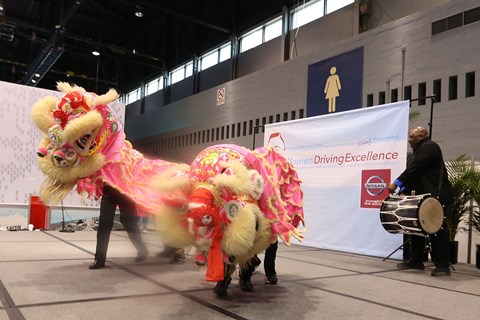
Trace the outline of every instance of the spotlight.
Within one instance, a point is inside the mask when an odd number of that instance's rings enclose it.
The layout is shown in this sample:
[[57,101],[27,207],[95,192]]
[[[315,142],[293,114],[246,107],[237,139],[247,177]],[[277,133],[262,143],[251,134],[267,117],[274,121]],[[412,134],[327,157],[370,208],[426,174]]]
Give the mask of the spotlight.
[[141,8],[140,6],[136,6],[135,16],[139,18],[143,17],[143,12],[142,14]]
[[98,51],[94,50],[93,52],[92,50],[92,55],[96,56],[100,56],[100,53]]
[[40,74],[39,73],[35,73],[35,77],[39,78],[40,76]]

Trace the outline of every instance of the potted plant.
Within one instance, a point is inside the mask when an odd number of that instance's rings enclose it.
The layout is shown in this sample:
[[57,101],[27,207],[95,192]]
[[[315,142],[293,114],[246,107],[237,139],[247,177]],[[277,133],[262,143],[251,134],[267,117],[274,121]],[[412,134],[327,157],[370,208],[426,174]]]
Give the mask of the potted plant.
[[478,180],[480,173],[476,169],[472,167],[465,155],[463,154],[446,163],[446,167],[452,187],[453,198],[453,202],[449,205],[445,207],[444,215],[451,244],[451,263],[457,263],[458,246],[458,242],[455,241],[456,234],[460,231],[460,223],[464,220],[466,215],[470,210],[470,200],[473,199],[478,188]]
[[[474,211],[472,216],[471,223],[473,229],[480,233],[480,212],[477,206],[477,210]],[[476,246],[476,266],[479,270],[480,268],[480,244],[477,243]]]
[[[472,229],[479,233],[480,233],[480,206],[479,208],[480,202],[480,170],[476,168],[475,167],[476,177],[477,180],[475,184],[474,182],[473,198],[475,205],[472,209],[472,213],[471,218],[469,222],[472,227]],[[476,267],[480,269],[480,244],[476,244]]]

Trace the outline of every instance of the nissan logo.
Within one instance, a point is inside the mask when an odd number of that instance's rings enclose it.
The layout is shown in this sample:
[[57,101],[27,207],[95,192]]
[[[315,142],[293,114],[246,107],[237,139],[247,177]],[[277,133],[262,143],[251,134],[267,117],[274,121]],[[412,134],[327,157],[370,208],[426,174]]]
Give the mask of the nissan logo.
[[366,190],[369,195],[373,196],[377,196],[383,193],[383,192],[387,186],[386,182],[380,177],[378,176],[371,176],[364,185]]

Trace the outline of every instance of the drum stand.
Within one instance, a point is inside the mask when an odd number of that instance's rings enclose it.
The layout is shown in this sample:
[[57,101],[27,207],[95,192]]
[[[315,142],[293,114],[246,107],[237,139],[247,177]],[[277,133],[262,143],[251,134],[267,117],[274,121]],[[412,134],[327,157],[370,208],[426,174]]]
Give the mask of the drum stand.
[[396,252],[402,248],[407,244],[410,242],[410,238],[407,239],[407,240],[396,249],[392,252],[386,257],[381,261],[384,261],[394,254]]
[[[428,237],[425,237],[426,240],[424,252],[424,261],[427,261],[428,261],[428,254],[432,253],[431,252],[431,246],[430,241]],[[401,245],[386,257],[381,261],[385,261],[387,259],[397,251],[402,248],[406,249],[405,248],[405,245],[409,243],[411,238],[409,237],[407,237],[404,243]],[[405,259],[405,253],[404,255],[404,261]],[[425,260],[425,256],[426,256],[426,260]],[[409,254],[408,255],[409,257]]]
[[[426,255],[426,260],[423,261],[428,261],[428,256],[431,252],[431,246],[430,241],[428,237],[425,237],[426,240],[424,254],[424,260]],[[404,248],[404,246],[410,242],[410,237],[408,237],[402,245],[401,245],[386,257],[381,261],[385,261],[387,259],[397,251],[402,248]]]
[[[426,255],[426,260],[423,261],[428,261],[428,254],[431,254],[431,245],[430,241],[428,237],[426,237],[426,241],[424,254]],[[410,238],[407,238],[405,242],[397,248],[395,250],[382,260],[383,262],[403,247],[410,242]],[[457,271],[456,270],[453,265],[453,264],[450,263],[449,266],[453,271]]]

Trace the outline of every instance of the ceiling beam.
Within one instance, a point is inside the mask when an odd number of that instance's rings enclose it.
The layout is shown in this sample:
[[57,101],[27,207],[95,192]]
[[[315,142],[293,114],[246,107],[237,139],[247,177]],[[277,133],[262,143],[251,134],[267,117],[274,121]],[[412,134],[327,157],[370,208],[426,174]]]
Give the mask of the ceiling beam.
[[156,4],[150,3],[152,2],[139,1],[139,5],[143,8],[148,8],[163,12],[177,17],[209,28],[230,35],[232,31],[231,30],[211,23],[206,21],[201,20],[191,16],[166,8],[155,3]]
[[53,66],[63,53],[64,49],[64,45],[61,39],[60,35],[64,29],[65,25],[75,16],[83,3],[83,0],[78,0],[74,2],[65,16],[62,20],[62,25],[56,27],[55,32],[52,34],[50,39],[40,51],[34,59],[23,78],[19,82],[19,83],[31,86],[37,86],[38,84],[45,75]]
[[[61,38],[75,41],[89,45],[92,49],[97,48],[109,49],[112,53],[123,56],[135,63],[141,64],[157,68],[164,69],[164,63],[163,59],[153,56],[145,54],[132,51],[117,45],[101,42],[96,41],[90,38],[79,36],[66,32],[61,33]],[[68,41],[66,44],[68,45]]]

